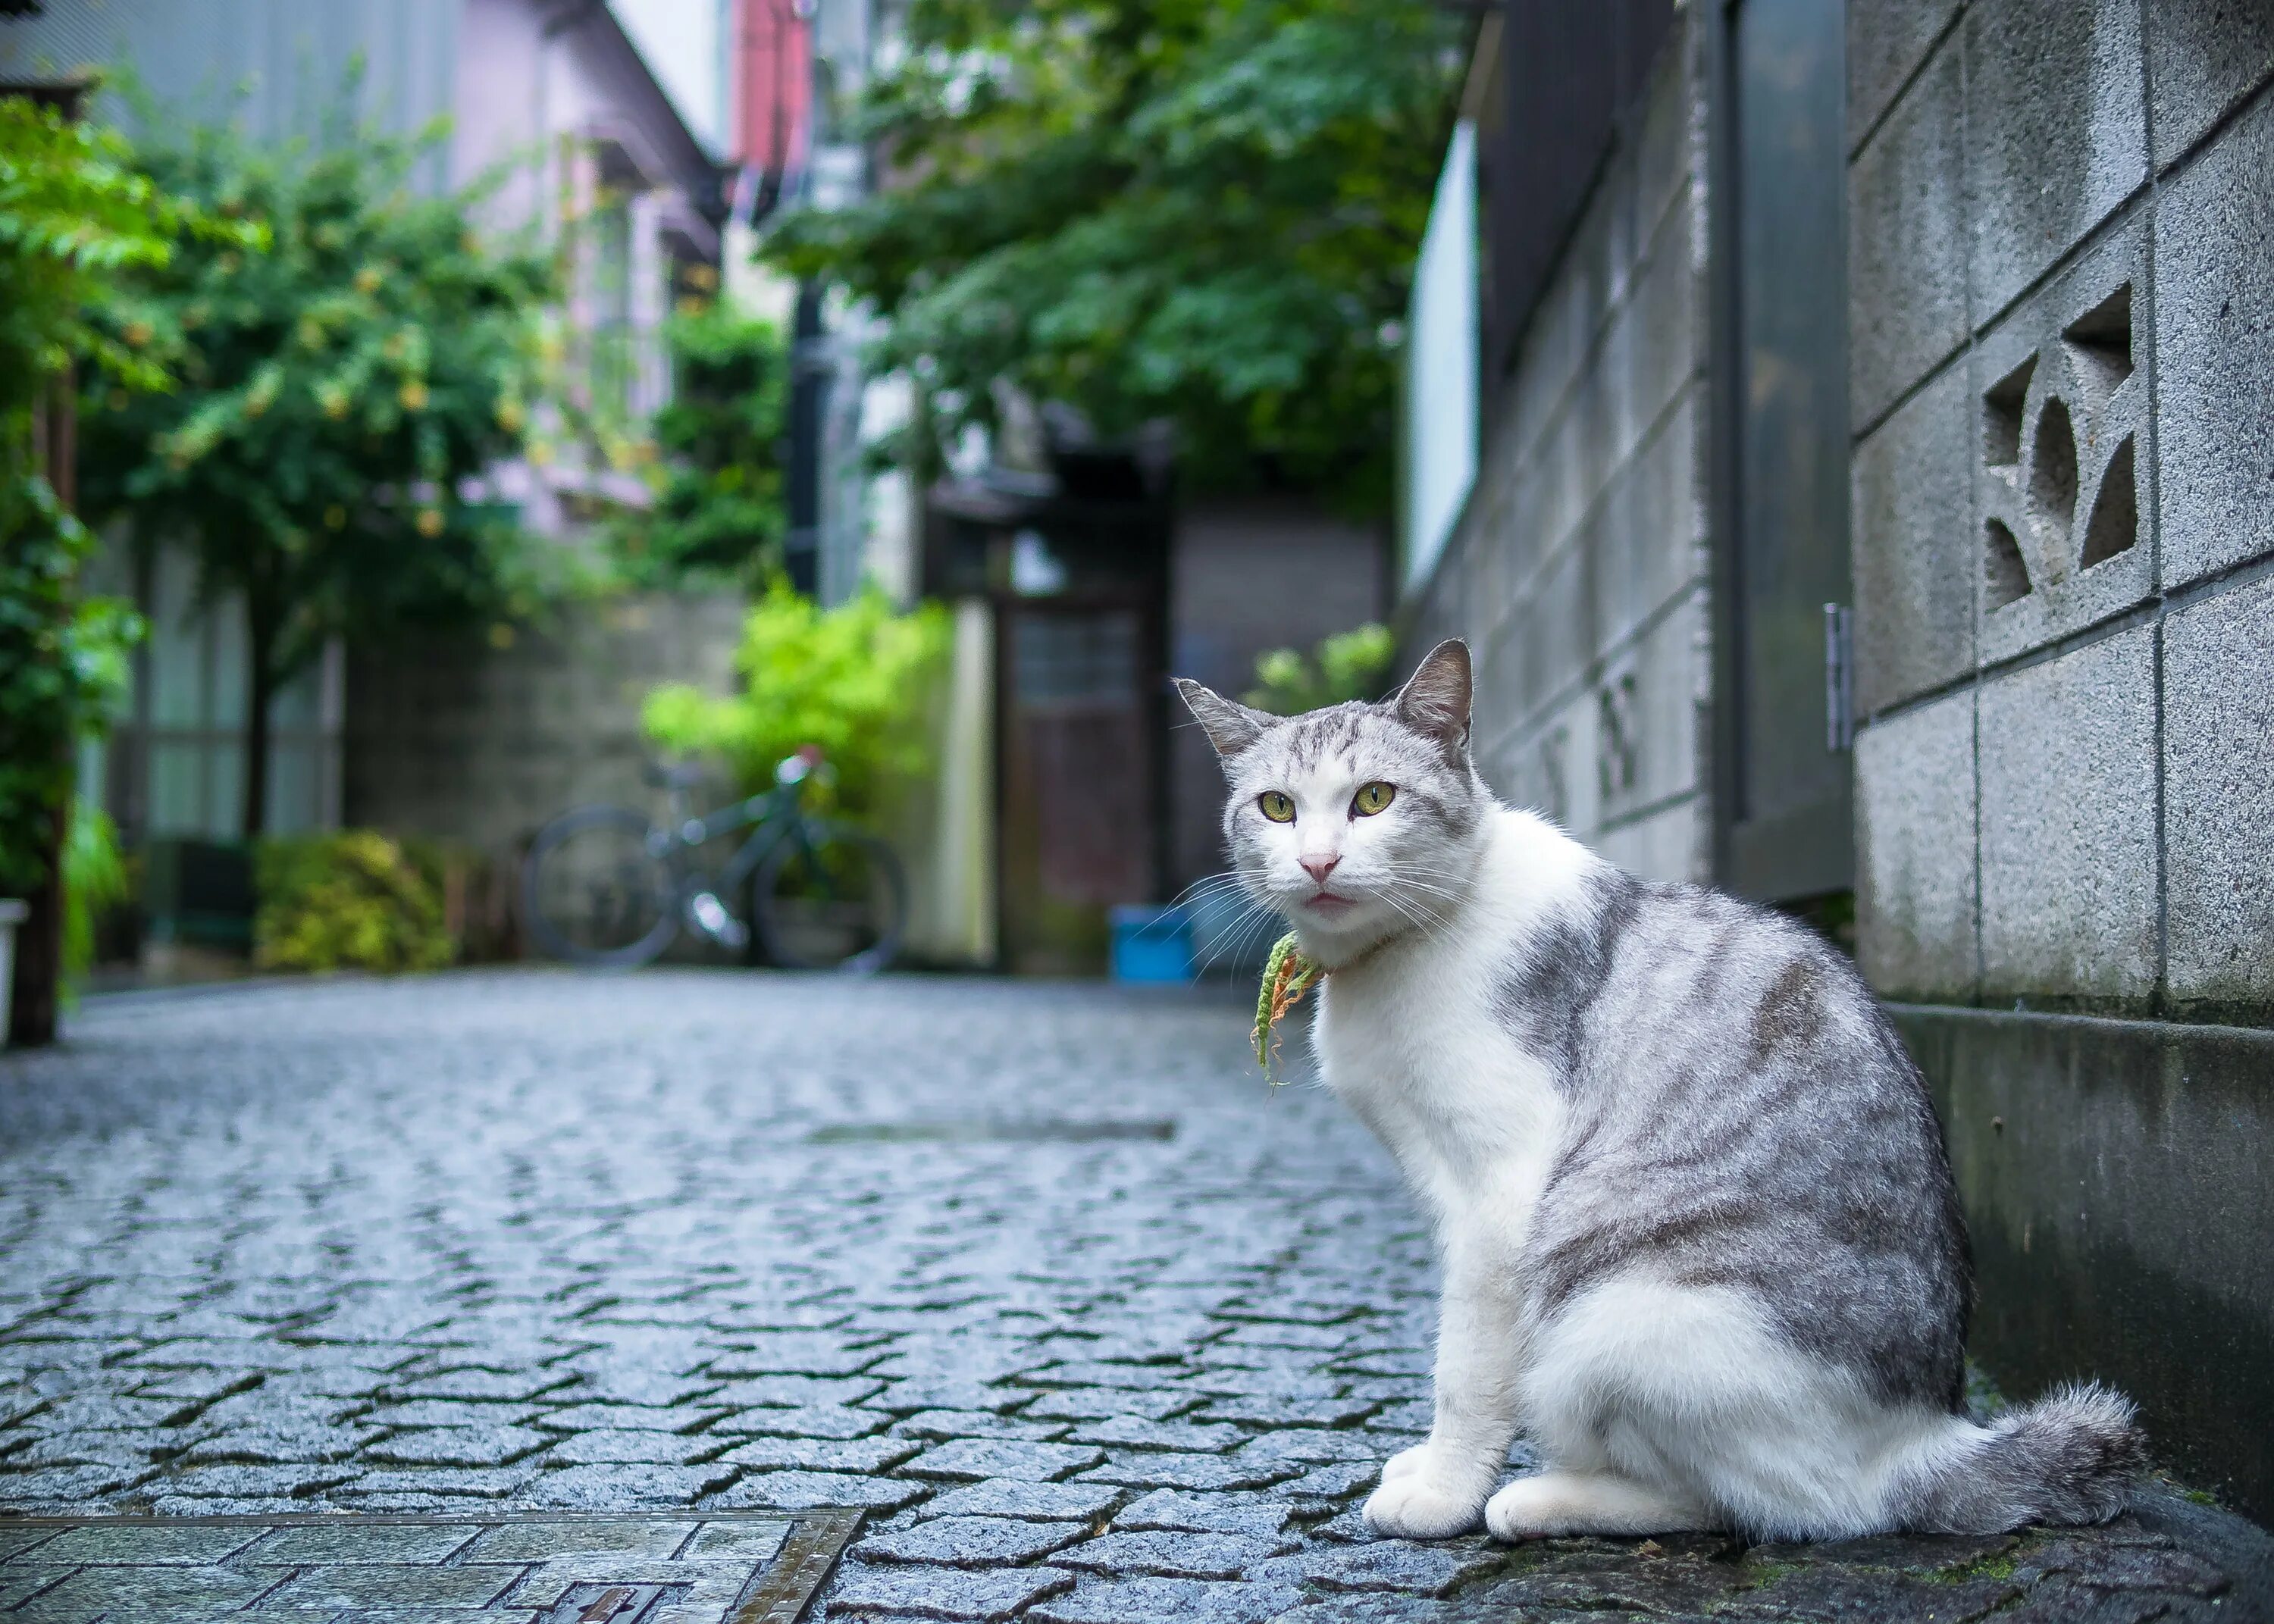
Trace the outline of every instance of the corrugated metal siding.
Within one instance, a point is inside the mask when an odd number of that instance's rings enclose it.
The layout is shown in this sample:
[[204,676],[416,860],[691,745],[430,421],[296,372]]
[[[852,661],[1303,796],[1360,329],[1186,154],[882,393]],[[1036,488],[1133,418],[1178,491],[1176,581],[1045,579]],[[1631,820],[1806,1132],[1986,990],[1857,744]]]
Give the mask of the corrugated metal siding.
[[[350,62],[360,53],[366,69],[359,115],[390,131],[407,132],[452,110],[460,0],[49,0],[44,17],[0,22],[0,79],[41,78],[82,67],[124,64],[161,104],[207,120],[233,107],[247,131],[267,140],[319,134],[338,109],[338,92]],[[439,153],[418,177],[423,185],[440,190],[448,181],[448,162]],[[102,110],[132,125],[131,111],[114,95]]]
[[1528,0],[1508,8],[1478,130],[1483,267],[1480,306],[1486,402],[1496,403],[1501,393],[1489,387],[1512,365],[1518,341],[1597,181],[1606,154],[1629,120],[1674,19],[1675,0]]
[[48,5],[48,15],[38,19],[0,20],[0,81],[22,81],[50,78],[108,59],[104,39],[105,15],[117,10],[117,0],[68,0],[68,4]]

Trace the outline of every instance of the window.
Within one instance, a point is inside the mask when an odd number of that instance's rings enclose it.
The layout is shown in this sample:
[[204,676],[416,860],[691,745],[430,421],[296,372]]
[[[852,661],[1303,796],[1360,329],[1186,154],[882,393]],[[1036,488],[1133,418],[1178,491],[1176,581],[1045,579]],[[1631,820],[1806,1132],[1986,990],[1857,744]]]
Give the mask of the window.
[[1406,332],[1403,538],[1404,587],[1410,591],[1426,580],[1451,531],[1476,473],[1478,455],[1478,312],[1474,127],[1465,122],[1457,126],[1449,144],[1416,267]]
[[[112,783],[124,793],[105,798],[131,840],[188,837],[232,842],[242,835],[247,681],[244,612],[240,599],[200,594],[193,558],[178,548],[161,548],[149,562],[139,598],[151,625],[130,713],[117,734]],[[340,745],[343,658],[336,644],[273,697],[265,827],[272,834],[335,827],[340,816]],[[83,763],[82,783],[94,776]]]

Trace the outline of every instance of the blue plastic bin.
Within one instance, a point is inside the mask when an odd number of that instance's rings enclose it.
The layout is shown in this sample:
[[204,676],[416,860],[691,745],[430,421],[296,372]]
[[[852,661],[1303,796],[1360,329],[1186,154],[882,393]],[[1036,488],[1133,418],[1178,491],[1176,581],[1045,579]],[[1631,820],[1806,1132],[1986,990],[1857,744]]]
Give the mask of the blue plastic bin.
[[1186,983],[1193,979],[1192,921],[1180,907],[1118,906],[1110,910],[1112,978],[1123,983]]

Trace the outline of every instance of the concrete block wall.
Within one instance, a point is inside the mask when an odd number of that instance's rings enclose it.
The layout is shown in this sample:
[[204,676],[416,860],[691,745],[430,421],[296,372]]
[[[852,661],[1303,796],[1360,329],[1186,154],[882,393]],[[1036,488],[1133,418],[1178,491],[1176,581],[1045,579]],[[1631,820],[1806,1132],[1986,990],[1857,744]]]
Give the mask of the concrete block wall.
[[1709,688],[1703,66],[1688,9],[1680,12],[1638,115],[1617,146],[1506,376],[1484,388],[1486,434],[1476,485],[1434,575],[1412,602],[1406,645],[1414,656],[1444,635],[1467,638],[1478,661],[1474,751],[1482,773],[1504,799],[1544,811],[1626,868],[1660,878],[1710,878],[1712,839],[1706,790]]
[[1900,999],[2142,1017],[2274,1022],[2274,842],[2225,838],[2274,805],[2274,756],[2263,750],[2263,653],[2274,620],[2274,6],[2105,0],[2049,7],[2022,0],[1856,0],[1850,8],[1853,543],[1858,627],[1859,945],[1874,983]]
[[347,692],[344,806],[347,823],[452,839],[510,860],[541,823],[573,804],[597,800],[660,810],[661,801],[643,776],[651,755],[640,726],[640,707],[648,690],[666,681],[688,681],[713,693],[730,692],[745,603],[732,595],[676,597],[657,595],[562,606],[545,628],[521,631],[501,647],[478,636],[434,639],[350,662]]
[[2135,1394],[2162,1457],[2263,1516],[2274,1512],[2274,1288],[2264,1244],[2274,1095],[2240,1082],[2274,1067],[2274,5],[2260,0],[1849,0],[1852,545],[1856,606],[1858,954],[1936,1086],[1982,1268],[1974,1350],[1993,1373],[2023,1391],[2067,1375],[2107,1376]]

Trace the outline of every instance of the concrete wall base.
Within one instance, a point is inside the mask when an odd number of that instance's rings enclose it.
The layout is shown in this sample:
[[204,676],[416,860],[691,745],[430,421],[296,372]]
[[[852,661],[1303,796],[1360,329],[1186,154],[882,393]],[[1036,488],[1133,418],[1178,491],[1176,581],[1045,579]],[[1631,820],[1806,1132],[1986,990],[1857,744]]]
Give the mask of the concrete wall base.
[[1896,1004],[1890,1011],[1934,1090],[1971,1231],[1978,1281],[1971,1342],[1975,1357],[2012,1397],[2028,1397],[2059,1380],[2094,1376],[2119,1385],[2139,1402],[2159,1462],[2263,1521],[2274,1516],[2274,1031]]

